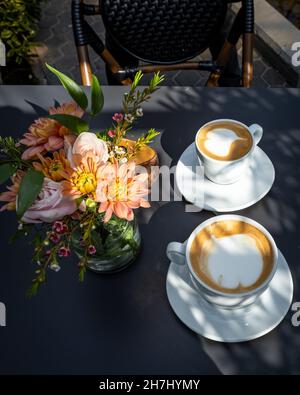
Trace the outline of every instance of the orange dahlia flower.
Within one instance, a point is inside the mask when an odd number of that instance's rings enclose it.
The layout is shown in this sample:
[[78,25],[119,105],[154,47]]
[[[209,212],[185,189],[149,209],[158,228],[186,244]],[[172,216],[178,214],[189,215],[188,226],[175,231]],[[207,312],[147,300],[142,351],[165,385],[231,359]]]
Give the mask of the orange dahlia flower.
[[66,180],[62,181],[63,189],[63,193],[65,196],[69,196],[76,199],[82,196],[88,195],[89,197],[94,198],[96,192],[97,186],[101,176],[101,166],[98,161],[94,153],[90,152],[86,156],[77,155],[73,155],[74,167],[68,170],[66,176]]
[[0,194],[0,201],[4,202],[8,202],[0,208],[0,211],[9,210],[16,210],[16,200],[20,185],[22,179],[25,173],[23,171],[19,170],[11,177],[12,185],[7,187],[7,191]]
[[[30,126],[28,132],[26,132],[20,142],[28,147],[22,155],[22,159],[26,160],[34,158],[39,154],[46,152],[53,152],[63,147],[64,143],[64,136],[71,134],[71,131],[54,120],[47,118],[39,118]],[[66,103],[57,108],[49,108],[49,114],[67,114],[82,117],[83,111],[75,102],[69,102],[71,103]]]
[[113,214],[120,218],[130,221],[134,218],[133,209],[140,207],[150,208],[149,202],[144,198],[148,193],[148,173],[135,174],[135,162],[129,162],[131,163],[121,165],[108,163],[102,166],[100,170],[101,178],[96,191],[96,201],[100,203],[99,212],[105,212],[104,218],[104,222],[108,222]]
[[53,153],[53,157],[42,157],[41,154],[37,154],[38,158],[39,158],[40,162],[34,162],[33,165],[36,170],[43,172],[46,177],[55,181],[60,181],[68,177],[68,173],[67,173],[70,168],[70,164],[67,158],[64,150],[60,150]]

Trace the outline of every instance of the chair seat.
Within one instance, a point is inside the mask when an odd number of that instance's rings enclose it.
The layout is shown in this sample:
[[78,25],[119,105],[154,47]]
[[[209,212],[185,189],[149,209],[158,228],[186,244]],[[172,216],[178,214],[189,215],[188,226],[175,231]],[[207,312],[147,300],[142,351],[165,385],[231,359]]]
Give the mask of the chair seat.
[[164,64],[178,63],[198,55],[208,48],[210,44],[220,31],[225,19],[227,8],[227,0],[100,0],[101,11],[106,30],[119,46],[135,57],[146,62]]

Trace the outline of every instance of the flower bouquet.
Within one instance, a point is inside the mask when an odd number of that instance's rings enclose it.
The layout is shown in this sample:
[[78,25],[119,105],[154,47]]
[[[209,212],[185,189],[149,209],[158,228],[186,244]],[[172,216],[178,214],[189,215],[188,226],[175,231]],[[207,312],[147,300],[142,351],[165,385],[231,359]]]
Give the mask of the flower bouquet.
[[87,117],[94,117],[101,112],[104,102],[103,94],[97,78],[93,75],[89,101],[85,92],[74,81],[47,64],[48,69],[56,75],[74,101],[49,108],[49,115],[35,120],[20,140],[9,137],[0,137],[0,183],[4,183],[10,178],[11,182],[6,191],[0,194],[0,201],[5,203],[0,209],[17,211],[18,225],[14,238],[19,235],[28,236],[31,232],[34,245],[33,261],[37,266],[28,295],[35,294],[41,284],[45,282],[48,267],[57,272],[60,268],[60,258],[68,257],[73,250],[79,258],[79,278],[82,282],[87,268],[100,272],[116,271],[125,267],[135,258],[140,246],[140,236],[133,210],[142,207],[150,207],[147,199],[149,184],[149,176],[147,171],[137,171],[136,158],[158,133],[153,128],[134,142],[125,138],[127,133],[138,119],[143,116],[142,103],[148,100],[151,94],[156,91],[163,78],[159,74],[155,74],[147,87],[142,90],[137,89],[143,74],[137,73],[129,90],[124,94],[123,111],[112,116],[112,122],[107,129],[92,132]]

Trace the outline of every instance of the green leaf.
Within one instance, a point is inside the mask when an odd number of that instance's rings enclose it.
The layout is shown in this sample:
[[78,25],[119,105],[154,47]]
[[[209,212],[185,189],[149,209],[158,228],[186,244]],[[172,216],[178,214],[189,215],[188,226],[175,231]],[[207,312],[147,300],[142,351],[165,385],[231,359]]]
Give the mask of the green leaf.
[[104,98],[102,90],[99,82],[96,76],[92,74],[92,78],[91,97],[91,115],[95,116],[96,115],[102,110],[104,103]]
[[85,111],[88,105],[88,100],[86,95],[81,87],[74,81],[69,77],[59,71],[53,67],[46,63],[46,67],[59,78],[60,81],[63,86],[78,105]]
[[40,282],[38,280],[34,280],[32,284],[28,290],[27,289],[26,295],[28,299],[29,297],[29,299],[36,295],[38,291],[40,286]]
[[97,132],[96,135],[99,139],[101,139],[105,141],[110,141],[111,139],[107,134],[107,132],[111,129],[113,128],[111,127],[112,128],[108,128],[102,131]]
[[69,129],[73,132],[77,134],[84,133],[82,132],[87,132],[89,129],[89,125],[87,122],[80,118],[72,115],[66,114],[55,114],[47,116],[47,118],[53,119],[60,123],[62,125]]
[[14,165],[7,163],[3,163],[5,164],[0,165],[0,184],[4,183],[5,181],[9,179],[9,177],[13,175],[16,171],[16,169]]
[[131,88],[133,90],[137,87],[143,76],[143,74],[141,70],[140,70],[135,74],[134,79],[132,83]]
[[84,265],[80,267],[79,270],[79,282],[83,282],[85,277],[86,270],[86,266]]
[[38,196],[41,190],[43,185],[44,177],[43,173],[35,170],[31,168],[27,172],[23,178],[20,184],[17,200],[17,216],[21,219],[24,214],[28,208],[32,205]]

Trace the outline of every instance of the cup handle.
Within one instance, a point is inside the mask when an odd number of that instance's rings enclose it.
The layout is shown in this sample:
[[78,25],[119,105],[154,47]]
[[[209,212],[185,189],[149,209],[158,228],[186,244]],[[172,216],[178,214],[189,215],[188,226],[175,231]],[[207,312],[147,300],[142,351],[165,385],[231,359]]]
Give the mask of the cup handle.
[[186,248],[184,244],[176,242],[172,242],[168,244],[166,252],[167,256],[169,259],[171,261],[179,265],[184,265],[185,263],[185,256]]
[[254,125],[249,126],[249,129],[254,141],[254,144],[257,145],[260,141],[263,135],[263,129],[260,125],[256,124],[252,124]]

